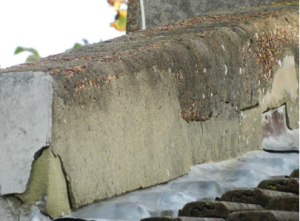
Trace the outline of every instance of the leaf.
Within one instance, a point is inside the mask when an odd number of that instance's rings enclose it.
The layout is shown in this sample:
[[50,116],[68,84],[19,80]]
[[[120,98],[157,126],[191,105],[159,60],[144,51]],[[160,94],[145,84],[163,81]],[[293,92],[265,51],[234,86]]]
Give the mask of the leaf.
[[126,17],[122,16],[120,16],[119,21],[120,22],[118,22],[121,29],[125,29],[126,31],[126,21],[127,21]]
[[78,43],[78,42],[74,44],[72,48],[64,50],[67,52],[72,51],[72,50],[80,47],[84,45],[89,44],[88,40],[86,39],[82,39],[83,43],[84,44]]
[[126,31],[126,23],[125,26],[120,26],[119,21],[115,21],[117,22],[110,23],[110,26],[115,28],[116,30],[121,31]]
[[112,27],[116,27],[114,28],[118,30],[119,31],[126,31],[126,27],[127,15],[127,11],[125,10],[119,10],[116,16],[115,17],[115,22],[113,22],[109,25]]
[[27,48],[19,46],[18,46],[15,51],[14,54],[15,55],[16,55],[23,52],[27,52],[32,53],[27,57],[26,62],[29,62],[40,59],[41,57],[36,49],[32,48]]
[[15,51],[14,54],[15,55],[20,53],[24,51],[24,48],[19,46],[18,46]]
[[15,55],[20,53],[23,52],[28,52],[32,53],[35,57],[39,57],[40,59],[40,56],[37,50],[33,48],[27,48],[18,46],[15,51],[14,53]]
[[40,59],[40,57],[38,56],[33,55],[29,55],[26,60],[26,62],[30,62]]
[[78,48],[82,46],[80,43],[75,43],[73,47],[71,48],[74,49]]

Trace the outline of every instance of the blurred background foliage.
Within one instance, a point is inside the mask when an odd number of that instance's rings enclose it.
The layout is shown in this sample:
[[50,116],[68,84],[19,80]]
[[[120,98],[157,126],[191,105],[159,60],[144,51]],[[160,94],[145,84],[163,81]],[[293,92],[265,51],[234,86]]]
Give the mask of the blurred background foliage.
[[32,48],[27,48],[19,46],[18,46],[15,51],[14,54],[16,55],[23,52],[28,52],[31,54],[27,57],[26,62],[29,62],[40,59],[41,57],[36,49]]
[[[126,30],[127,14],[127,10],[123,9],[122,8],[123,5],[127,5],[127,0],[107,0],[108,4],[111,5],[116,12],[115,21],[110,23],[110,27],[112,27],[121,32],[127,31]],[[30,53],[26,59],[26,62],[32,62],[32,61],[40,59],[41,57],[37,50],[33,48],[30,48],[19,46],[14,50],[14,55],[17,55],[24,52]],[[80,47],[86,44],[89,44],[88,40],[84,39],[82,39],[82,43],[77,43],[79,42],[74,43],[73,47],[69,49],[65,50],[67,52]]]

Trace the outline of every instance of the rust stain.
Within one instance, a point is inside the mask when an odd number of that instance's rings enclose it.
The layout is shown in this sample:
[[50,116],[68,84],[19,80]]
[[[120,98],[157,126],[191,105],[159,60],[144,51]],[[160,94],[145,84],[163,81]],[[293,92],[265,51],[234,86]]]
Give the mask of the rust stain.
[[92,79],[88,79],[86,78],[77,82],[74,88],[75,93],[76,92],[79,92],[85,89],[90,88],[98,88],[98,90],[102,86],[107,84],[114,80],[115,80],[121,77],[122,75],[115,74],[113,75],[109,75],[97,78]]
[[195,102],[191,102],[188,109],[184,110],[182,110],[181,114],[181,118],[182,118],[188,122],[199,121],[205,121],[209,119],[211,117],[212,113],[207,117],[203,116],[200,116],[197,112],[197,104]]
[[280,56],[283,52],[289,41],[293,39],[293,34],[291,29],[284,27],[286,28],[278,28],[272,31],[266,32],[260,33],[262,34],[257,34],[256,41],[258,45],[258,47],[255,51],[255,52],[257,56],[257,63],[262,67],[263,71],[263,76],[266,80],[270,80],[272,76],[273,72],[273,67],[278,61]]
[[272,6],[288,5],[300,4],[299,3],[299,1],[295,1],[291,2],[285,2],[273,3]]

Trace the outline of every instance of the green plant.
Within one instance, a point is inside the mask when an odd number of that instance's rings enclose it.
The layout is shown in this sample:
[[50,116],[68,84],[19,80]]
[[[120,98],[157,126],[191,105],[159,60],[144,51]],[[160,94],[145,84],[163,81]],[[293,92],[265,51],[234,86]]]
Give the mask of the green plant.
[[14,54],[15,55],[16,55],[23,52],[27,52],[32,53],[27,57],[26,62],[29,62],[40,59],[41,57],[36,49],[32,48],[27,48],[19,46],[18,46],[15,51]]

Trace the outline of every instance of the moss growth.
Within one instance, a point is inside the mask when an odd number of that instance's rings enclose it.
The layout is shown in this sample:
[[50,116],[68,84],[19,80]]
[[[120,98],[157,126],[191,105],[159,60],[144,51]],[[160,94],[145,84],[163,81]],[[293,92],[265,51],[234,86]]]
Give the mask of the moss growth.
[[300,4],[299,3],[299,1],[293,1],[291,2],[283,2],[273,3],[272,6],[288,5]]

